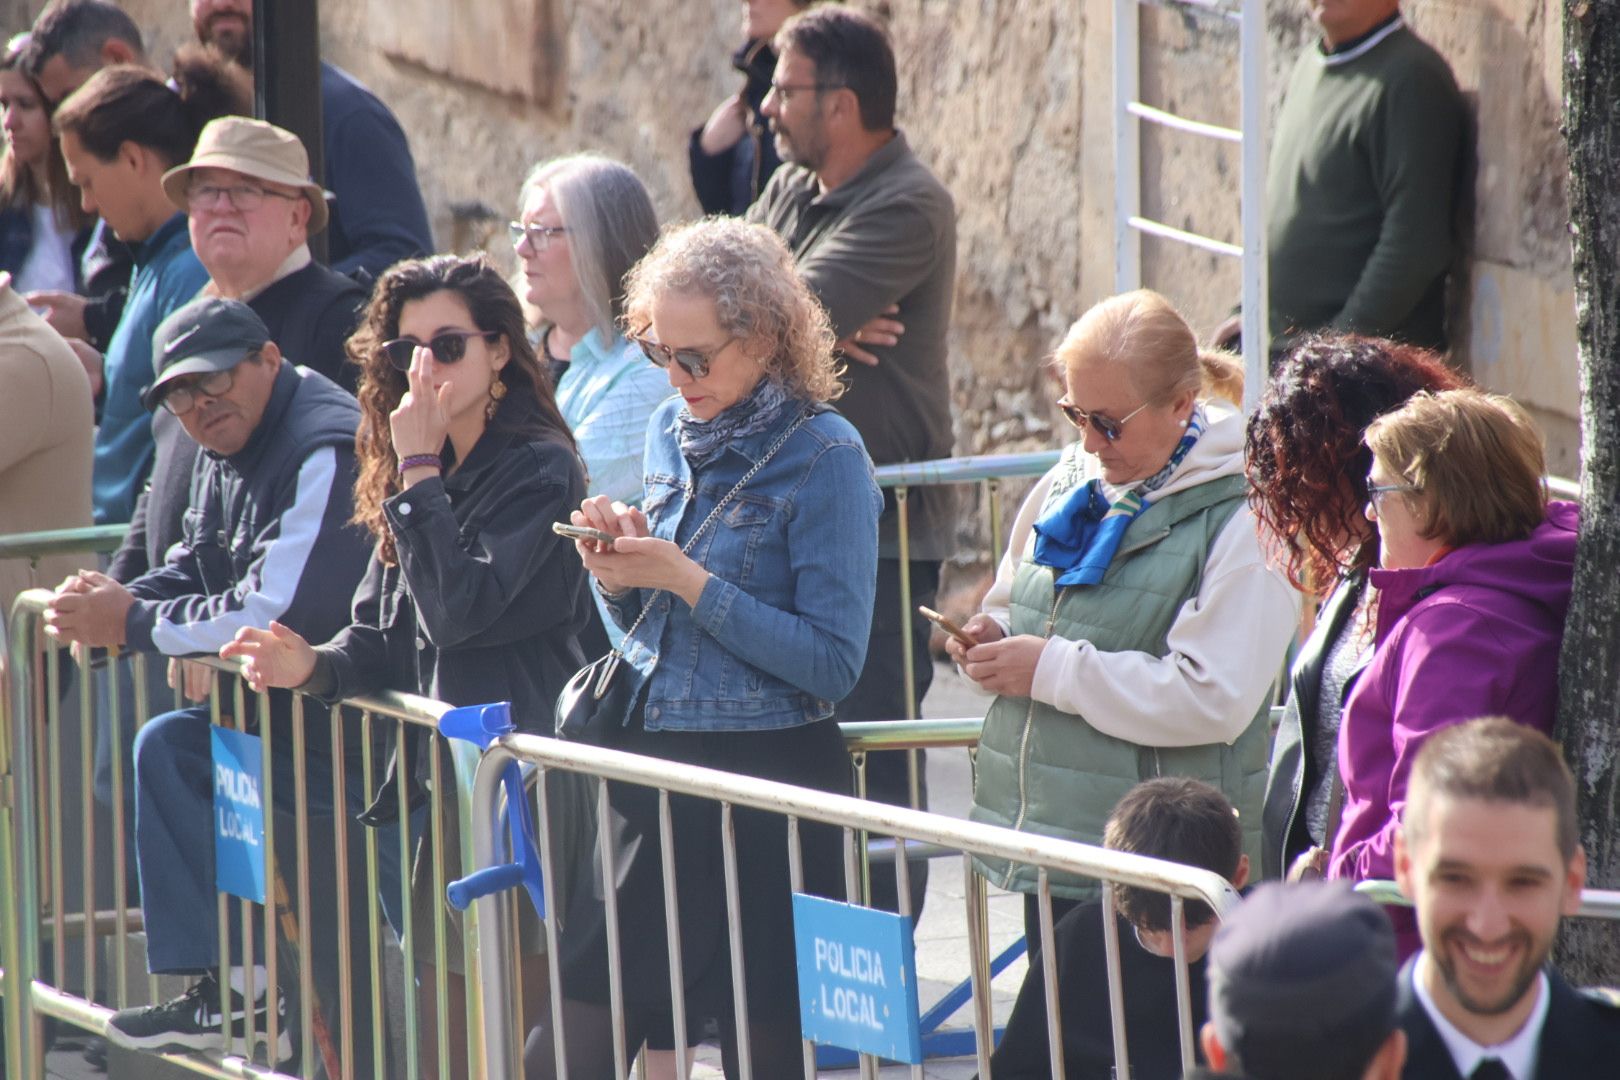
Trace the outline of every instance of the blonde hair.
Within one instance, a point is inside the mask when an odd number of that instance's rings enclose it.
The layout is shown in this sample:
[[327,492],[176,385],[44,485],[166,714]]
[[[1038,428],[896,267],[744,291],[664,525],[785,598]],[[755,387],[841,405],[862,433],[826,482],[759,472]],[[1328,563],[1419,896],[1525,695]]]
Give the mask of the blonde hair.
[[1109,297],[1092,306],[1073,324],[1054,354],[1054,361],[1065,372],[1084,359],[1124,365],[1132,383],[1145,402],[1163,403],[1186,391],[1200,392],[1205,386],[1205,361],[1189,324],[1163,295],[1145,288]]
[[767,349],[760,362],[768,374],[784,383],[792,394],[811,401],[828,402],[843,394],[842,365],[834,359],[835,337],[828,317],[795,268],[791,254],[773,230],[732,218],[711,217],[667,230],[652,250],[627,276],[624,323],[627,332],[640,333],[650,324],[652,308],[657,298],[672,293],[701,296],[713,302],[716,319],[726,333]]
[[1544,518],[1547,499],[1543,437],[1523,409],[1510,398],[1470,388],[1418,393],[1396,410],[1374,420],[1367,429],[1364,441],[1379,463],[1417,490],[1411,503],[1420,520],[1420,535],[1456,546],[1474,543],[1497,543],[1526,538]]

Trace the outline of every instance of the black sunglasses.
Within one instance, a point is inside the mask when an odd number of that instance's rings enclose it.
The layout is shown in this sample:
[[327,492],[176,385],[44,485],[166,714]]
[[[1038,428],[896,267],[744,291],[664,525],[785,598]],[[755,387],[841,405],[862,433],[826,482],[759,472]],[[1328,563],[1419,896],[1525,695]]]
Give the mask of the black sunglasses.
[[707,352],[693,348],[673,349],[662,343],[647,337],[644,332],[627,335],[630,340],[639,346],[649,361],[661,368],[668,368],[672,362],[679,365],[692,379],[701,379],[708,375],[713,359],[738,338],[734,336]]
[[453,364],[459,362],[465,355],[467,340],[472,338],[495,339],[499,337],[499,331],[444,331],[425,343],[409,337],[404,337],[384,342],[379,349],[396,368],[402,371],[409,370],[416,348],[425,346],[440,364]]
[[1146,402],[1120,420],[1115,420],[1100,413],[1083,410],[1064,399],[1059,399],[1056,403],[1069,421],[1077,428],[1083,430],[1088,424],[1109,442],[1117,441],[1121,437],[1123,425],[1148,406]]

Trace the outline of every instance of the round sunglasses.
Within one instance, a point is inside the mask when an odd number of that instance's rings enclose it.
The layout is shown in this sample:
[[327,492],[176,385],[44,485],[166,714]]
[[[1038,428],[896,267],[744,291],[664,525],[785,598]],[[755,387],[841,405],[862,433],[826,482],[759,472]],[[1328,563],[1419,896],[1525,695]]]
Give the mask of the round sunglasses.
[[1082,430],[1089,424],[1096,432],[1110,442],[1117,441],[1121,436],[1124,425],[1148,406],[1146,402],[1118,421],[1098,412],[1089,412],[1078,407],[1064,399],[1059,399],[1056,403],[1070,423]]
[[499,331],[445,331],[435,335],[429,342],[423,342],[411,337],[402,337],[385,342],[379,348],[394,367],[402,371],[409,370],[417,347],[427,347],[435,360],[442,364],[455,364],[465,356],[467,339],[480,338],[490,341],[500,337]]
[[692,379],[701,379],[708,375],[714,358],[728,346],[739,339],[735,335],[708,351],[691,348],[674,349],[645,335],[645,331],[628,335],[628,339],[638,345],[649,361],[661,368],[668,368],[671,363],[678,364]]

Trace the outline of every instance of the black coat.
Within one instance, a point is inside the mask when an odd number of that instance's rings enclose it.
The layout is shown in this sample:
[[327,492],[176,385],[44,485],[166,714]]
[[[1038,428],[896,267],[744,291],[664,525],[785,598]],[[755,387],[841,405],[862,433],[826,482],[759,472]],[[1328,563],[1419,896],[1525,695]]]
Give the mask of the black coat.
[[[1547,972],[1550,994],[1549,1009],[1539,1041],[1536,1068],[1537,1080],[1607,1080],[1620,1074],[1620,1007],[1610,1000],[1574,989],[1550,967]],[[1408,961],[1399,976],[1396,1017],[1407,1036],[1409,1046],[1402,1080],[1463,1080],[1449,1051],[1414,990],[1413,981],[1417,958]]]
[[398,551],[398,565],[387,565],[374,555],[354,599],[351,624],[317,652],[324,662],[317,674],[319,696],[334,699],[386,688],[414,692],[457,706],[511,700],[519,729],[550,733],[556,694],[585,660],[577,638],[594,608],[583,566],[572,543],[551,531],[585,498],[585,479],[576,452],[557,436],[538,437],[507,431],[486,431],[462,466],[444,478],[422,481],[383,505]]
[[[1316,624],[1297,655],[1290,674],[1290,689],[1283,718],[1275,735],[1262,813],[1262,878],[1282,879],[1294,859],[1312,845],[1303,813],[1304,797],[1320,779],[1311,752],[1318,722],[1323,670],[1330,649],[1350,625],[1364,573],[1343,580],[1322,606]],[[1347,696],[1355,682],[1352,678],[1343,689]]]

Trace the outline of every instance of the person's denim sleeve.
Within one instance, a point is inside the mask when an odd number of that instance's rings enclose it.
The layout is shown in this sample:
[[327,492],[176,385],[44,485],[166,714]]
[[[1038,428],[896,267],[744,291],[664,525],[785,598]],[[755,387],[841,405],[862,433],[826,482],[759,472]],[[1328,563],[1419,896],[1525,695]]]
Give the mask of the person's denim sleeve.
[[761,601],[716,575],[708,580],[693,611],[693,620],[741,660],[818,698],[836,702],[850,693],[864,665],[874,601],[877,563],[877,523],[882,504],[868,456],[858,444],[838,443],[825,448],[810,465],[791,507],[787,543],[793,594],[792,610],[782,610]]

